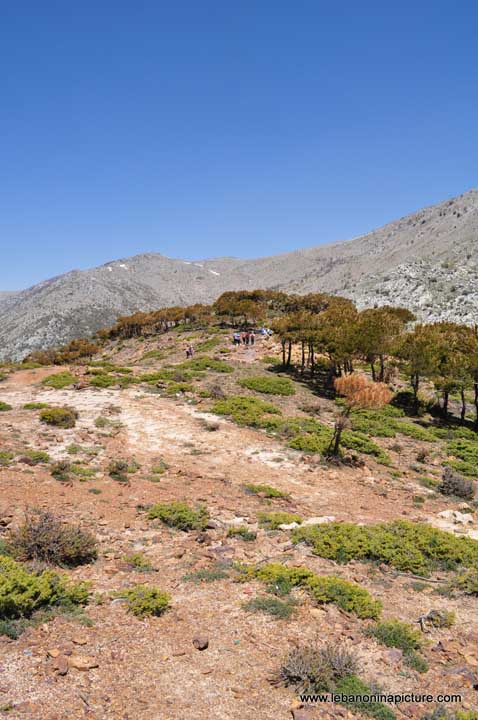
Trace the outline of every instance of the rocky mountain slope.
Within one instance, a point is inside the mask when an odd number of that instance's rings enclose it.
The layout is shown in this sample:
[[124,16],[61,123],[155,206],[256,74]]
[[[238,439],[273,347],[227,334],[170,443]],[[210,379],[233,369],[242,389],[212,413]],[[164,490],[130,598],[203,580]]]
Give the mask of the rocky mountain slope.
[[53,346],[112,323],[119,315],[170,305],[212,301],[225,290],[273,288],[300,293],[323,291],[351,296],[361,307],[384,303],[398,303],[411,307],[423,320],[450,319],[474,322],[478,320],[478,265],[474,255],[478,239],[478,190],[471,190],[462,195],[419,211],[362,236],[349,240],[265,258],[246,260],[228,257],[195,262],[172,259],[156,253],[142,254],[85,271],[73,271],[7,297],[0,298],[0,359],[19,359],[34,349]]

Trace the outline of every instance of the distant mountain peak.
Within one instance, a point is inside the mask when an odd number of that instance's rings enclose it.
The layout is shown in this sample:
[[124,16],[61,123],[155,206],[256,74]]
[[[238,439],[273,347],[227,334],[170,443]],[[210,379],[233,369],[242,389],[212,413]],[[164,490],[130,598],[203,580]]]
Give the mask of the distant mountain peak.
[[111,261],[90,270],[75,270],[47,280],[19,293],[0,295],[0,359],[20,359],[35,349],[51,347],[80,336],[90,335],[98,329],[112,324],[119,315],[171,305],[210,303],[226,290],[271,288],[300,293],[321,291],[346,295],[356,300],[360,307],[376,304],[406,304],[425,320],[444,318],[478,323],[478,274],[475,259],[478,242],[478,189],[472,188],[462,194],[417,211],[353,239],[257,259],[221,257],[202,260],[174,259],[153,251]]

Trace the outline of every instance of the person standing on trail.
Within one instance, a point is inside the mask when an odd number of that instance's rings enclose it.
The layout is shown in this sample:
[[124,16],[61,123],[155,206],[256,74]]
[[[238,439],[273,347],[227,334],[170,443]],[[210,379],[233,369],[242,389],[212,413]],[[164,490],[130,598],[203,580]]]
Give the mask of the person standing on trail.
[[241,334],[238,332],[234,332],[233,335],[233,343],[235,346],[240,345],[241,341]]
[[242,335],[242,341],[243,345],[246,345],[246,332],[243,332]]
[[186,349],[186,358],[188,359],[192,358],[194,354],[194,350],[192,346],[193,345],[188,345]]
[[250,344],[253,345],[255,344],[255,334],[254,330],[251,330],[249,334],[249,336]]

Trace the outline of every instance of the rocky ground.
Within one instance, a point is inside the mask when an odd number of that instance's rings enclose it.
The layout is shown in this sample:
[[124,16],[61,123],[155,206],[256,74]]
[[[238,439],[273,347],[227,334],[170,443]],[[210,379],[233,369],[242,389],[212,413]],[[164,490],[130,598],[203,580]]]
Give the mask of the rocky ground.
[[[392,692],[461,693],[463,710],[478,709],[478,633],[475,598],[439,595],[440,574],[422,582],[384,567],[355,562],[340,566],[312,555],[309,547],[291,544],[289,531],[267,531],[257,526],[258,511],[283,509],[310,518],[368,523],[404,517],[478,537],[478,525],[474,513],[460,514],[461,505],[423,488],[411,466],[421,443],[407,438],[397,454],[383,441],[393,456],[395,472],[367,457],[363,467],[328,466],[286,447],[281,440],[210,414],[210,401],[190,394],[170,398],[145,391],[142,387],[118,388],[49,389],[40,382],[59,368],[42,368],[12,372],[0,386],[0,399],[12,405],[12,411],[0,413],[0,448],[14,451],[16,458],[24,447],[47,451],[53,461],[67,457],[72,444],[82,447],[79,457],[96,471],[90,478],[64,483],[52,477],[48,465],[31,466],[17,461],[0,469],[0,524],[3,534],[20,524],[27,508],[43,508],[93,531],[99,542],[98,561],[67,572],[73,577],[91,581],[95,596],[81,619],[62,614],[43,624],[30,627],[16,640],[0,637],[0,713],[12,718],[110,720],[206,720],[361,718],[341,705],[301,706],[293,690],[273,683],[281,659],[294,644],[330,642],[353,648],[360,659],[361,677]],[[233,571],[234,562],[259,563],[272,560],[306,566],[321,574],[334,574],[359,583],[383,602],[385,618],[395,617],[413,624],[432,609],[456,611],[457,623],[449,629],[433,629],[426,635],[425,655],[431,668],[422,675],[404,665],[401,650],[386,648],[364,634],[366,623],[332,605],[316,606],[305,592],[295,591],[298,603],[291,619],[281,620],[244,610],[242,603],[262,593],[257,581],[238,582]],[[205,532],[180,532],[148,519],[144,509],[152,503],[182,500],[207,505],[211,519]],[[171,609],[159,618],[136,619],[111,593],[142,582],[158,586],[172,595]],[[234,376],[213,378],[228,390],[240,375],[265,370],[260,358],[278,349],[276,347],[241,348],[227,358],[236,368]],[[74,429],[54,429],[41,424],[37,413],[22,408],[32,401],[77,408],[79,419]],[[315,397],[307,387],[298,386],[297,395],[279,401],[285,409],[311,401],[320,405],[321,420],[332,421],[334,403]],[[119,483],[107,475],[108,462],[120,458],[136,459],[140,469],[129,477],[129,484]],[[111,352],[116,363],[137,366],[148,347],[129,342]],[[288,493],[290,497],[269,499],[244,492],[245,483],[263,483]],[[143,574],[125,564],[125,554],[141,551],[155,570]],[[211,583],[184,579],[194,571],[220,567],[228,575]],[[258,534],[254,542],[226,536],[229,526],[245,525]],[[421,717],[432,708],[408,703],[394,710],[398,717]],[[169,351],[168,361],[184,360],[173,336],[162,341]],[[161,461],[167,468],[156,483],[151,480],[151,470]],[[111,420],[105,427],[96,427],[99,416]],[[429,471],[439,467],[439,460],[430,459]],[[417,493],[426,499],[417,505]]]

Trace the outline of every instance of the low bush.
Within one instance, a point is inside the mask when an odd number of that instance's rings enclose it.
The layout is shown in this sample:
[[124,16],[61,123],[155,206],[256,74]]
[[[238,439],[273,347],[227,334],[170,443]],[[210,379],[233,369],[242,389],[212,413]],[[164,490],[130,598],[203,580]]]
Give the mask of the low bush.
[[128,610],[138,617],[142,618],[149,616],[160,616],[169,608],[170,604],[171,596],[158,588],[144,585],[138,585],[129,589],[116,593],[117,597],[125,598]]
[[73,384],[77,380],[69,371],[63,372],[51,375],[44,379],[41,383],[44,386],[56,389],[62,389]]
[[38,450],[27,450],[23,453],[23,457],[29,461],[29,464],[35,465],[43,463],[47,463],[50,461],[50,457],[48,453],[44,451]]
[[75,426],[78,415],[77,411],[69,408],[57,407],[44,408],[40,413],[40,421],[46,424],[67,429],[72,428]]
[[0,412],[8,411],[12,410],[12,406],[9,404],[3,401],[0,401]]
[[292,531],[293,542],[303,541],[312,546],[314,553],[322,557],[345,563],[352,559],[383,562],[393,566],[399,570],[426,576],[435,568],[446,569],[453,569],[461,566],[470,566],[478,562],[478,541],[462,537],[434,528],[429,525],[402,520],[392,522],[366,526],[359,526],[348,523],[334,523],[298,528]]
[[199,357],[194,359],[187,361],[179,366],[178,367],[201,372],[206,371],[210,371],[229,374],[233,372],[235,368],[223,361],[207,357]]
[[370,618],[377,619],[381,611],[381,603],[371,597],[367,590],[356,584],[335,576],[319,576],[305,567],[289,567],[276,563],[271,563],[258,568],[247,568],[243,570],[245,577],[254,577],[270,585],[286,583],[293,587],[298,586],[305,587],[311,594],[317,603],[322,604],[334,603],[346,611],[354,614],[361,618]]
[[185,531],[196,530],[204,530],[207,525],[209,518],[208,510],[204,506],[190,507],[186,502],[172,502],[153,505],[149,510],[148,515],[149,519],[160,519],[162,522],[170,527]]
[[13,555],[22,560],[34,560],[62,566],[72,567],[92,562],[97,557],[96,540],[92,534],[83,530],[79,526],[64,523],[49,512],[36,511],[27,515],[23,524],[18,529],[11,532],[8,542]]
[[218,567],[219,568],[204,568],[195,572],[186,574],[181,579],[186,582],[203,583],[208,583],[227,578],[229,574],[224,570]]
[[256,540],[257,536],[256,532],[252,531],[246,526],[233,526],[228,528],[227,537],[234,538],[239,537],[246,541],[252,541]]
[[264,418],[273,415],[280,415],[281,411],[271,403],[256,398],[244,396],[231,396],[223,400],[220,400],[213,405],[212,412],[221,415],[230,416],[239,426],[263,427]]
[[420,649],[422,645],[422,636],[419,630],[406,623],[396,620],[382,621],[367,629],[366,634],[376,639],[379,643],[391,648],[396,648],[400,649],[405,653]]
[[438,489],[443,495],[455,496],[466,499],[473,499],[475,492],[474,482],[465,478],[448,466],[447,466],[443,469],[441,486],[439,485]]
[[4,467],[8,466],[13,459],[15,454],[10,451],[1,450],[0,453],[0,467]]
[[471,477],[478,477],[478,440],[472,440],[461,438],[452,441],[448,444],[446,449],[448,454],[458,459],[449,463],[451,467],[464,475]]
[[265,484],[248,484],[244,486],[245,491],[250,494],[259,495],[266,498],[285,498],[289,497],[289,493],[282,491]]
[[243,609],[249,612],[261,612],[277,619],[289,619],[294,611],[296,603],[289,599],[284,601],[276,597],[257,597],[243,603],[242,605]]
[[0,555],[0,619],[5,620],[30,616],[37,610],[50,606],[66,606],[83,605],[87,603],[89,592],[89,585],[84,582],[74,582],[51,571],[45,571],[40,574],[29,573],[21,564],[10,557]]
[[336,693],[340,698],[338,702],[366,716],[382,720],[394,720],[395,714],[382,703],[372,700],[367,702],[358,700],[359,696],[374,696],[374,690],[367,685],[356,675],[359,665],[356,655],[348,649],[335,645],[330,644],[321,648],[311,645],[304,645],[292,648],[283,662],[279,670],[278,679],[283,685],[293,687],[299,695],[316,695],[320,693]]
[[23,409],[28,410],[41,410],[49,407],[49,403],[37,402],[29,402],[31,403],[26,403],[23,407]]
[[454,587],[460,590],[466,594],[478,596],[478,568],[471,568],[462,574],[458,575],[453,582]]
[[285,396],[290,396],[295,394],[295,388],[293,383],[287,378],[283,378],[272,376],[260,376],[240,379],[238,384],[250,390],[266,394],[280,395]]
[[149,559],[139,552],[135,552],[124,556],[123,559],[125,563],[135,570],[141,572],[150,572],[154,569]]
[[295,522],[299,524],[302,522],[301,516],[292,513],[277,511],[275,512],[262,512],[258,513],[257,517],[260,526],[266,529],[275,530],[281,525],[286,524],[290,524]]

